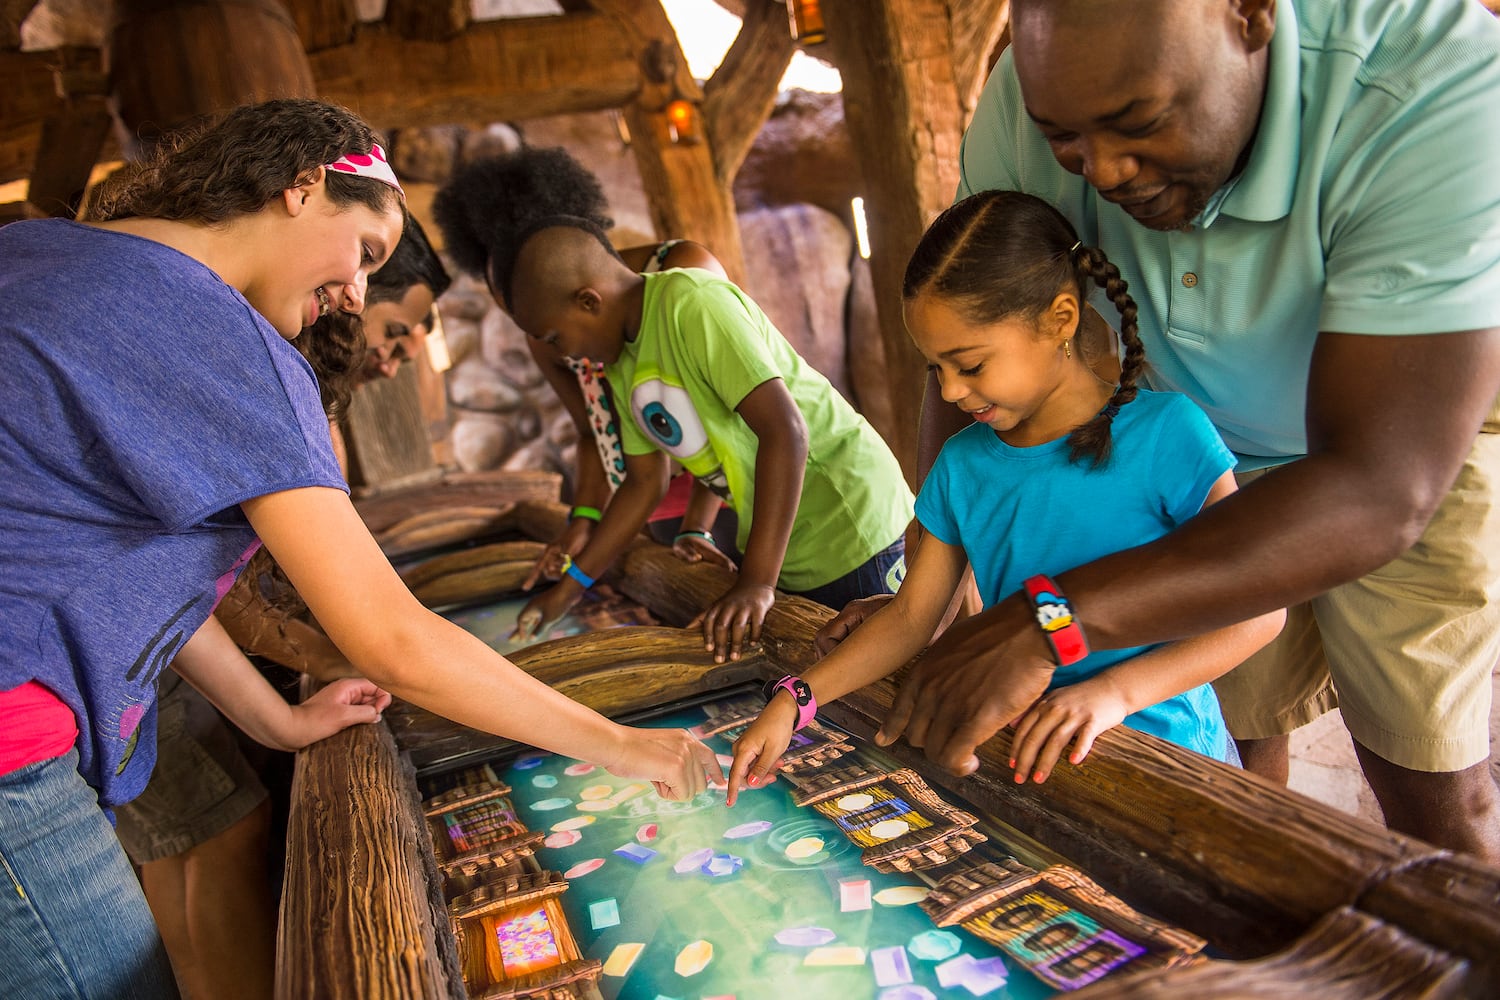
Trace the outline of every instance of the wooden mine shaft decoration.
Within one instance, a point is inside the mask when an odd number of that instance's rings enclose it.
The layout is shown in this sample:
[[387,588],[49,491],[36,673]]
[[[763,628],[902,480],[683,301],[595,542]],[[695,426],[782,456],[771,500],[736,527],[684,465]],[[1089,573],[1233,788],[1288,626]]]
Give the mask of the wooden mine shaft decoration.
[[1199,961],[1204,939],[1145,917],[1074,869],[1058,865],[1037,873],[1021,866],[988,864],[944,878],[920,905],[939,927],[959,924],[982,939],[992,943],[1045,982],[1061,990],[1075,990],[1112,973],[1167,968]]
[[907,872],[946,865],[988,838],[974,829],[976,818],[939,798],[919,775],[908,769],[890,772],[857,762],[811,774],[804,769],[788,771],[788,780],[796,786],[792,799],[799,806],[810,806],[834,822],[850,841],[863,849],[863,862],[881,872]]

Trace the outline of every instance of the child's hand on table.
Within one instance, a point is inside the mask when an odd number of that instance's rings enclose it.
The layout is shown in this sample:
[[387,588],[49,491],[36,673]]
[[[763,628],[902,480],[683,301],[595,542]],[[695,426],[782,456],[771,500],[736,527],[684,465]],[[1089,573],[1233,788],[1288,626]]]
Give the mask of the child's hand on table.
[[522,584],[521,590],[529,590],[542,579],[558,580],[566,570],[567,560],[578,555],[589,542],[595,522],[586,518],[578,517],[572,519],[556,539],[546,547]]
[[715,663],[739,659],[745,641],[758,642],[764,618],[775,600],[774,587],[740,581],[688,624],[688,629],[701,625],[707,650],[714,653]]
[[510,641],[528,641],[534,638],[547,626],[555,622],[577,603],[579,591],[576,586],[569,587],[569,581],[562,581],[528,602],[518,614],[516,627],[509,637]]
[[672,546],[672,552],[679,559],[688,563],[703,563],[719,566],[732,572],[738,569],[736,563],[714,543],[711,536],[706,538],[700,535],[683,533],[677,536]]
[[1100,734],[1121,723],[1129,712],[1125,698],[1109,681],[1106,672],[1083,682],[1055,689],[1045,694],[1022,715],[1015,725],[1010,764],[1014,770],[1016,783],[1025,783],[1029,776],[1039,784],[1050,774],[1070,742],[1075,747],[1067,759],[1075,765],[1083,761]]
[[778,767],[780,757],[789,745],[797,719],[797,709],[789,697],[778,693],[754,722],[750,724],[736,741],[733,748],[734,758],[731,767],[725,804],[731,807],[736,803],[741,787],[759,788]]
[[291,706],[291,724],[287,732],[282,735],[283,749],[296,750],[333,735],[353,725],[378,722],[385,707],[391,703],[392,696],[369,680],[362,678],[344,678],[332,682],[299,704]]

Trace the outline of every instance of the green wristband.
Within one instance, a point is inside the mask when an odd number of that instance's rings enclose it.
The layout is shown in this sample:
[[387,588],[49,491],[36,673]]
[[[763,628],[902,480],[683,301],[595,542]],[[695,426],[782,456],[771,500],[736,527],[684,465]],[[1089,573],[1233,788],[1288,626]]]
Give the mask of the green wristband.
[[570,521],[581,518],[595,522],[599,522],[602,517],[602,513],[598,508],[582,505],[576,505],[571,508],[569,516]]
[[694,530],[685,530],[679,532],[675,537],[674,542],[690,537],[694,537],[704,539],[713,545],[714,541],[712,534],[708,531]]

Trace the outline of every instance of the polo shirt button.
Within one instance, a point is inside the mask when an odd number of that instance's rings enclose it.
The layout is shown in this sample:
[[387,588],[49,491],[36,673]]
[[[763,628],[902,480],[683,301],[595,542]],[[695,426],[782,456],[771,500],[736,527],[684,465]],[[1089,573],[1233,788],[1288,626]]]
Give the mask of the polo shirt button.
[[1185,272],[1182,277],[1182,283],[1184,287],[1191,288],[1195,287],[1198,282],[1198,276],[1193,272]]

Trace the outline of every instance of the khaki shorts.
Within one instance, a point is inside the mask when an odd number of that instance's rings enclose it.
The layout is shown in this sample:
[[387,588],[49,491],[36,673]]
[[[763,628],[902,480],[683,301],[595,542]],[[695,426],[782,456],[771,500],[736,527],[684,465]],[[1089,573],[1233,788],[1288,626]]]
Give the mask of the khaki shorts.
[[[1500,436],[1489,423],[1477,439],[1456,482],[1418,542],[1404,554],[1370,574],[1288,610],[1287,626],[1276,640],[1215,683],[1231,734],[1242,740],[1286,734],[1337,706],[1353,739],[1382,758],[1406,769],[1430,772],[1457,772],[1489,758],[1492,678],[1500,652]],[[1266,470],[1240,476],[1243,484]]]
[[216,709],[193,688],[170,671],[165,671],[159,698],[157,762],[147,786],[140,796],[115,810],[117,835],[132,862],[139,865],[180,854],[217,836],[252,813],[269,795],[238,745],[236,734]]

